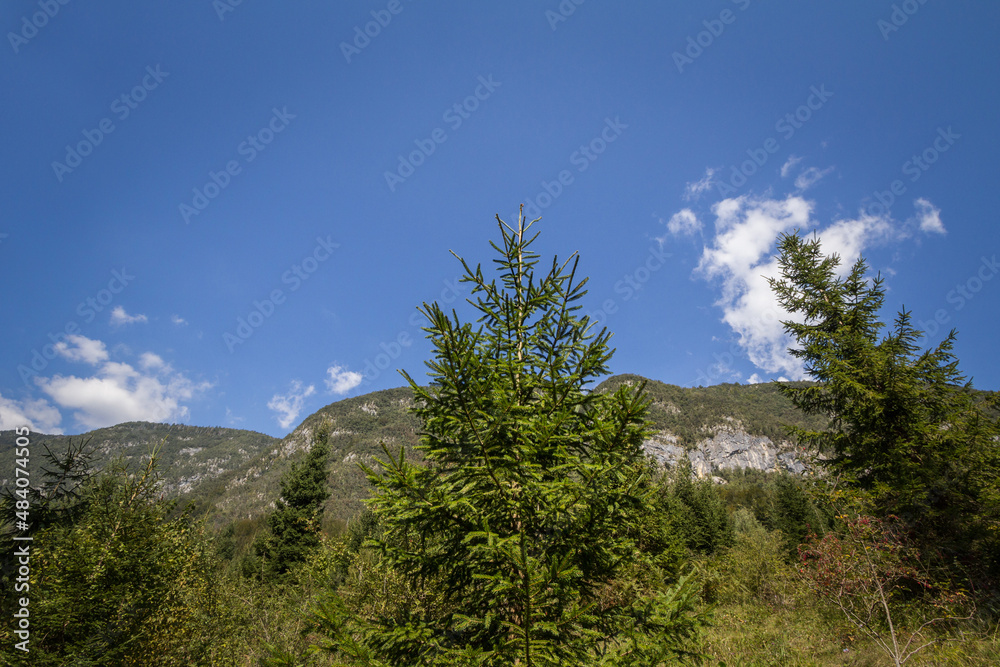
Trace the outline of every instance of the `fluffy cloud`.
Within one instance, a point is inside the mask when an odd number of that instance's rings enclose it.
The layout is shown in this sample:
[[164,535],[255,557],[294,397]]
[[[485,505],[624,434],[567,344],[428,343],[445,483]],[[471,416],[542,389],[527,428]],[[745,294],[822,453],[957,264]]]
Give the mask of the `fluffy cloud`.
[[140,366],[145,370],[168,368],[163,359],[154,353],[150,352],[144,352],[140,357]]
[[29,399],[22,401],[6,398],[0,395],[0,430],[10,430],[20,427],[28,426],[33,432],[61,435],[63,431],[59,426],[62,417],[56,408],[43,399]]
[[890,218],[871,216],[860,212],[858,218],[836,221],[818,233],[824,253],[828,255],[834,253],[840,256],[839,274],[844,277],[848,274],[853,264],[865,249],[905,237],[901,230],[894,226]]
[[757,373],[754,373],[746,379],[746,384],[757,384],[774,381],[783,382],[787,382],[790,380],[784,376],[766,378]]
[[919,198],[914,203],[917,210],[917,220],[919,224],[919,229],[926,233],[946,234],[946,231],[940,217],[940,210],[933,206],[927,199]]
[[139,322],[144,323],[148,321],[147,316],[143,314],[135,315],[129,315],[122,306],[117,306],[112,310],[110,324],[117,326]]
[[701,277],[721,282],[722,296],[715,304],[723,309],[723,320],[739,337],[739,343],[755,365],[770,372],[778,372],[798,378],[803,375],[800,363],[786,353],[787,342],[781,321],[787,317],[775,300],[766,279],[778,273],[776,258],[772,256],[774,243],[781,233],[808,227],[812,205],[799,197],[790,197],[784,200],[753,199],[744,196],[719,202],[712,209],[716,217],[715,234],[712,245],[705,248],[696,271]]
[[341,395],[360,385],[363,379],[363,375],[357,372],[350,371],[343,367],[335,365],[327,369],[328,378],[325,381],[329,391],[337,395]]
[[212,386],[208,383],[193,383],[181,373],[174,372],[158,355],[148,352],[140,356],[141,371],[126,363],[109,360],[105,343],[82,336],[69,336],[69,344],[59,343],[55,347],[62,356],[73,361],[81,361],[97,367],[93,375],[86,377],[56,375],[51,378],[37,378],[36,383],[58,407],[74,410],[74,418],[85,427],[93,429],[128,421],[180,421],[188,416],[188,408],[182,404]]
[[293,380],[289,392],[285,395],[275,394],[266,406],[277,414],[277,422],[283,428],[287,428],[295,422],[302,410],[306,398],[315,393],[315,388],[312,384],[303,389],[302,382],[298,380]]
[[684,235],[691,235],[702,230],[702,224],[691,209],[686,208],[674,214],[666,224],[669,233],[675,236]]
[[[812,218],[813,204],[798,196],[789,196],[785,199],[757,198],[747,195],[718,202],[711,209],[716,218],[714,236],[705,247],[695,274],[720,286],[722,295],[714,304],[723,310],[723,320],[738,337],[738,343],[753,364],[769,375],[782,375],[781,379],[802,379],[806,377],[801,362],[787,353],[790,342],[780,321],[792,319],[779,305],[768,284],[768,277],[780,277],[775,248],[779,236],[797,229],[805,233],[814,230],[826,255],[837,253],[842,259],[838,270],[841,277],[847,275],[856,259],[868,248],[909,238],[917,231],[928,233],[945,233],[938,211],[928,200],[918,199],[915,203],[917,215],[901,224],[886,216],[880,217],[859,212],[857,217],[835,221],[822,228]],[[761,381],[762,375],[753,373],[750,382]],[[684,209],[676,215],[686,214]]]
[[57,353],[71,361],[77,361],[95,365],[108,359],[108,353],[105,345],[102,341],[90,339],[80,335],[69,335],[66,340],[56,343],[54,347]]

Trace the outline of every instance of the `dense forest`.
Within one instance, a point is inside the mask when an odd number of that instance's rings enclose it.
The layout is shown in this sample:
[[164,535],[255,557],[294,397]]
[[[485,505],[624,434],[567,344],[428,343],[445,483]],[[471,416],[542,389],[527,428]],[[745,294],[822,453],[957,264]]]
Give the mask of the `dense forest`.
[[[879,319],[886,291],[861,259],[840,279],[837,259],[795,234],[781,239],[781,276],[770,285],[786,310],[799,317],[785,324],[812,382],[680,389],[630,375],[609,379],[609,331],[596,331],[577,312],[586,281],[576,275],[576,257],[540,267],[525,220],[512,227],[499,220],[499,282],[461,259],[475,304],[470,321],[431,303],[422,308],[435,353],[427,363],[430,380],[342,402],[316,413],[280,445],[266,436],[231,434],[232,467],[207,476],[183,470],[189,488],[163,484],[165,469],[189,464],[199,442],[172,443],[167,432],[147,453],[98,451],[79,438],[47,440],[31,450],[40,466],[30,486],[7,485],[3,499],[3,656],[7,665],[745,665],[997,664],[1000,660],[1000,430],[996,394],[973,391],[958,368],[953,334],[925,351],[906,311],[886,327]],[[669,431],[688,449],[709,435],[721,414],[753,433],[791,442],[814,456],[821,474],[805,476],[749,470],[718,471],[717,479],[695,477],[686,461],[668,469],[643,455],[642,442],[655,430]],[[25,575],[14,555],[24,512],[31,513],[30,573]]]

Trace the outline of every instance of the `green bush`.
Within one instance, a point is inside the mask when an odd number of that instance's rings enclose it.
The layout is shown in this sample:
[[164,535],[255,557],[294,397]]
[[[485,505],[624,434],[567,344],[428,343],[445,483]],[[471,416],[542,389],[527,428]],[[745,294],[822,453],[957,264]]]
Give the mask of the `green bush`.
[[[36,533],[31,544],[31,633],[30,656],[32,665],[188,665],[209,662],[224,641],[227,610],[218,603],[217,588],[218,565],[202,532],[186,515],[171,516],[172,504],[163,500],[158,490],[155,454],[140,471],[130,470],[120,459],[110,462],[101,473],[78,488],[78,507],[69,520],[56,523]],[[2,644],[7,658],[13,660],[11,635],[5,633]]]
[[785,558],[785,536],[779,531],[767,531],[747,508],[740,508],[733,516],[734,540],[732,546],[726,549],[718,561],[719,595],[723,601],[733,603],[761,603],[773,606],[785,605],[790,599],[793,586],[791,569]]

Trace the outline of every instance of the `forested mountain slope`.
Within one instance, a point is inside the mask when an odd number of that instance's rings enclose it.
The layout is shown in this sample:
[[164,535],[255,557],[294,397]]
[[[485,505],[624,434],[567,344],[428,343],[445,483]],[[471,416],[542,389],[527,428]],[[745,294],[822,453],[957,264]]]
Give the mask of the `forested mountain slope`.
[[[227,472],[241,468],[278,439],[258,432],[218,427],[204,427],[144,422],[128,422],[74,436],[49,435],[38,433],[30,433],[30,466],[32,485],[42,482],[40,467],[46,463],[43,456],[46,446],[54,452],[64,451],[69,440],[86,442],[93,451],[93,465],[98,468],[120,455],[129,466],[136,466],[155,449],[158,453],[160,474],[163,482],[163,492],[169,497],[182,495]],[[11,485],[14,468],[16,435],[14,431],[0,431],[0,487]]]
[[[329,420],[331,428],[330,481],[332,493],[325,510],[329,520],[346,520],[362,508],[361,500],[369,494],[369,485],[357,463],[374,464],[374,458],[382,455],[381,441],[396,453],[404,445],[409,453],[418,440],[419,423],[409,412],[413,400],[408,386],[337,401],[309,416],[284,439],[261,452],[255,459],[206,483],[184,496],[206,510],[218,526],[235,519],[256,517],[270,507],[279,494],[279,479],[295,459],[302,457],[318,424]],[[706,476],[718,468],[731,467],[722,458],[727,451],[750,451],[749,456],[728,456],[734,462],[764,469],[796,469],[782,464],[779,456],[795,449],[785,439],[783,424],[790,423],[810,427],[818,423],[799,414],[773,384],[745,385],[728,384],[704,388],[685,388],[647,379],[646,387],[652,401],[649,416],[654,433],[647,443],[647,452],[664,462],[670,458],[663,455],[662,444],[675,445],[691,453],[694,470]],[[619,375],[605,380],[595,391],[612,390],[623,383],[637,383],[645,379],[636,375]],[[757,455],[769,446],[774,451],[772,458]]]

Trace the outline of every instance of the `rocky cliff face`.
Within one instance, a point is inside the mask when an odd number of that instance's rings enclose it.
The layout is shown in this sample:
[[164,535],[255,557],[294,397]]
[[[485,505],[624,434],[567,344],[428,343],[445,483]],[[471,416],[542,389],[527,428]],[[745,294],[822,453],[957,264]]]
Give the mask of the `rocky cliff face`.
[[676,444],[678,439],[667,431],[660,431],[643,443],[644,450],[657,461],[671,467],[677,464],[681,456],[687,456],[691,463],[694,474],[700,477],[709,477],[722,470],[741,468],[750,468],[770,472],[783,470],[794,474],[810,474],[815,470],[812,462],[805,457],[799,458],[790,442],[782,442],[776,445],[767,437],[749,435],[738,424],[717,426],[712,437],[699,441],[693,449],[688,450]]

